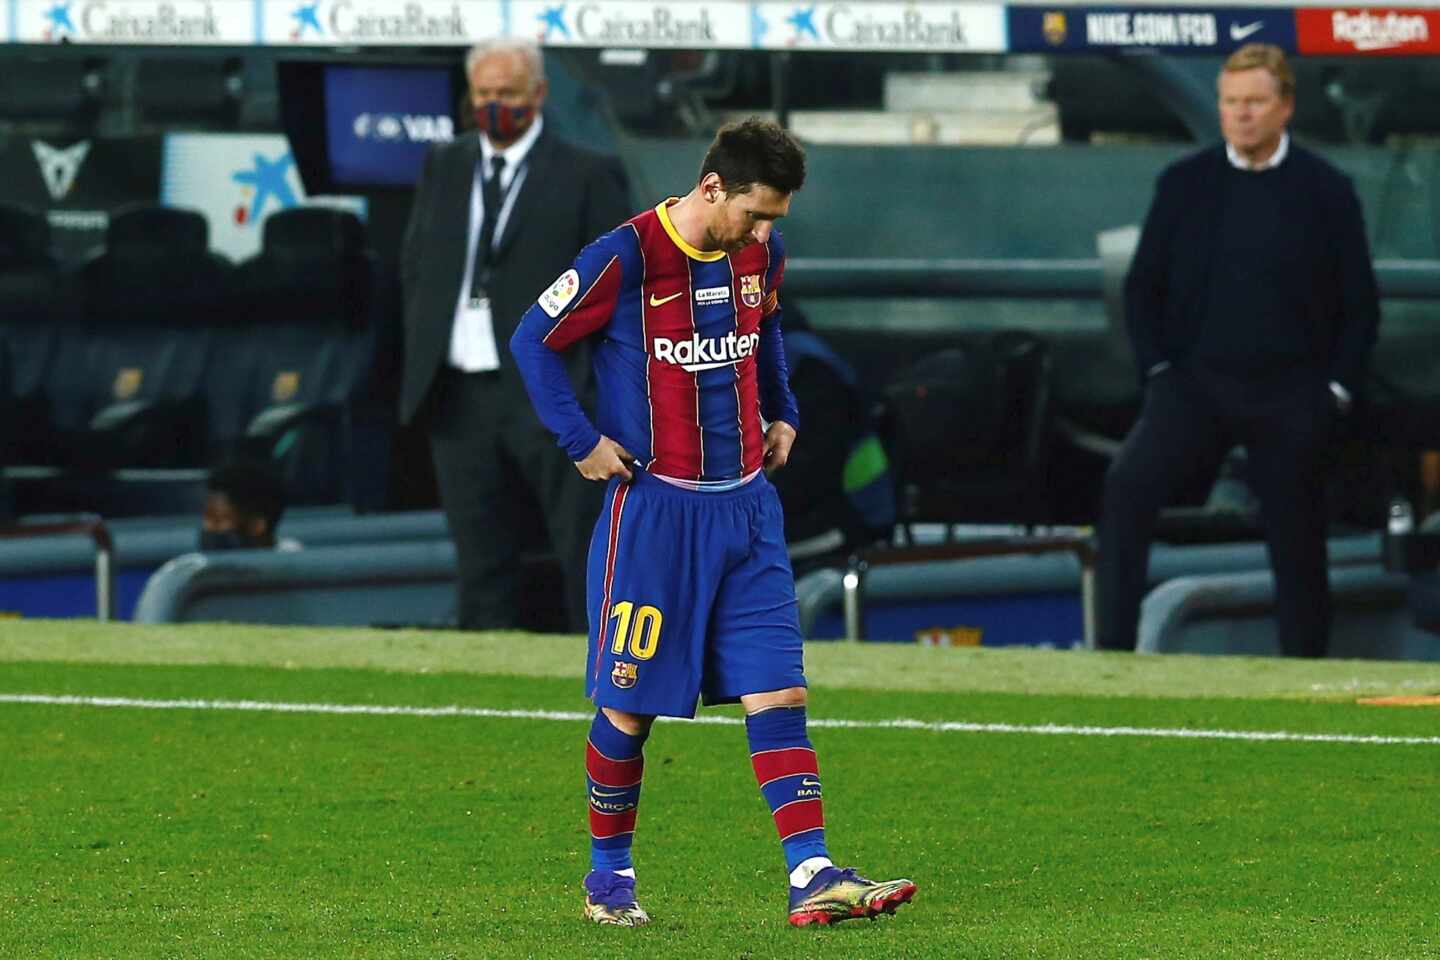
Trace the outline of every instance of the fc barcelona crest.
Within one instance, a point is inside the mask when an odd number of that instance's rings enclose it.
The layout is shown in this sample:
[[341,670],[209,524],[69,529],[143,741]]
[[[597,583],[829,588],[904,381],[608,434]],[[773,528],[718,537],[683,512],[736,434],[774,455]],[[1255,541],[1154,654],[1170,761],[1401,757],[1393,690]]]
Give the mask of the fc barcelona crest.
[[1068,31],[1066,13],[1057,11],[1043,13],[1042,22],[1042,30],[1047,42],[1054,46],[1064,45]]
[[760,275],[756,274],[740,276],[740,297],[742,302],[746,307],[755,308],[761,304],[763,297],[763,292]]
[[277,403],[288,403],[298,394],[300,385],[300,373],[296,371],[282,371],[276,375],[272,383],[272,402]]
[[638,664],[621,661],[616,661],[612,670],[611,679],[615,686],[622,689],[628,689],[636,685],[638,678]]
[[115,400],[127,400],[136,395],[142,385],[143,377],[143,370],[139,368],[122,368],[117,373],[112,386],[112,394]]

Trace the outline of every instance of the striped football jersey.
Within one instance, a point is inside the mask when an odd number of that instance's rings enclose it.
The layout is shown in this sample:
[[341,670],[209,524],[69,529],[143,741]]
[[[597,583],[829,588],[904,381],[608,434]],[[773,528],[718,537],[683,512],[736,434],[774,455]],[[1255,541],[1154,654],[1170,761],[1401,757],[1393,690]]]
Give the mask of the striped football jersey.
[[[640,214],[590,244],[526,313],[510,344],[538,414],[573,460],[585,459],[603,434],[623,445],[647,472],[680,481],[721,482],[748,476],[764,466],[764,423],[782,420],[798,428],[798,413],[789,386],[780,333],[778,291],[784,272],[784,242],[776,229],[764,244],[752,244],[732,254],[699,251],[682,240],[666,212],[673,199]],[[581,409],[557,353],[590,337],[599,395],[593,424]]]

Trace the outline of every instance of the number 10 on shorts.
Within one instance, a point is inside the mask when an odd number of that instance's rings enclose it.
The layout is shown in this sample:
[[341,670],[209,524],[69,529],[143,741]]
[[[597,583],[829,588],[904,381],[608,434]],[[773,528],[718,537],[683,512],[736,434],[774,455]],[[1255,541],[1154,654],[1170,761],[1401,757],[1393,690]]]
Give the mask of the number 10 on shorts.
[[628,643],[630,655],[638,660],[647,660],[653,657],[658,647],[663,619],[662,613],[655,606],[643,605],[637,608],[632,601],[622,601],[614,605],[610,618],[618,620],[612,645],[612,652],[617,655],[624,655]]

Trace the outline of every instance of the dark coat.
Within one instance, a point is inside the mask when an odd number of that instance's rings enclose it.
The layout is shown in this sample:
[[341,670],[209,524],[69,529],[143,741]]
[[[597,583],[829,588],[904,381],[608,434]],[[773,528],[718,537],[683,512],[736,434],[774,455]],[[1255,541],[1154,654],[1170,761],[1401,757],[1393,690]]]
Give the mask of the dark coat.
[[[631,216],[627,179],[618,161],[567,143],[545,128],[527,156],[528,173],[497,245],[493,279],[488,288],[501,366],[515,373],[507,344],[523,313],[569,265],[582,247]],[[470,133],[429,151],[417,188],[400,255],[404,302],[405,360],[400,409],[401,422],[408,423],[420,411],[447,356],[467,251],[471,192],[481,151],[478,133]],[[571,371],[584,377],[583,359]]]
[[[1326,161],[1292,141],[1285,161],[1294,189],[1283,205],[1294,229],[1287,233],[1301,238],[1287,258],[1305,313],[1296,327],[1307,340],[1296,351],[1312,358],[1317,372],[1355,392],[1360,386],[1379,323],[1378,295],[1359,201],[1349,178]],[[1166,168],[1161,175],[1126,282],[1126,321],[1141,376],[1162,360],[1183,367],[1207,313],[1207,291],[1212,279],[1212,258],[1217,247],[1222,179],[1229,167],[1224,143],[1193,153]]]

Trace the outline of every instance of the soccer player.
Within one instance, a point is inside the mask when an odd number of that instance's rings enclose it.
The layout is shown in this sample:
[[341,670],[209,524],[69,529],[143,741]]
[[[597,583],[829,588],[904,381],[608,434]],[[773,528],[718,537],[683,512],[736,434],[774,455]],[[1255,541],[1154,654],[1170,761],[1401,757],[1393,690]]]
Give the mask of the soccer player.
[[[598,706],[586,747],[592,869],[585,879],[585,917],[597,923],[636,926],[650,919],[637,900],[631,853],[644,767],[642,749],[656,716],[694,717],[697,702],[743,704],[754,772],[773,815],[790,874],[789,923],[800,926],[893,912],[917,891],[910,880],[874,882],[833,864],[826,848],[818,763],[806,731],[806,692],[796,600],[778,496],[764,473],[785,464],[799,425],[782,349],[778,294],[784,270],[784,246],[776,225],[806,176],[803,149],[783,128],[754,118],[721,128],[702,162],[699,180],[686,197],[668,199],[591,243],[526,313],[510,345],[538,414],[587,479],[608,484],[592,540],[588,580],[589,635],[587,693]],[[600,393],[594,424],[579,406],[559,353],[590,337]]]

